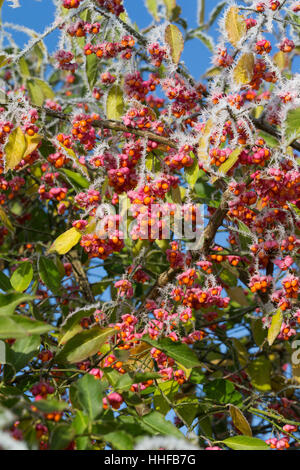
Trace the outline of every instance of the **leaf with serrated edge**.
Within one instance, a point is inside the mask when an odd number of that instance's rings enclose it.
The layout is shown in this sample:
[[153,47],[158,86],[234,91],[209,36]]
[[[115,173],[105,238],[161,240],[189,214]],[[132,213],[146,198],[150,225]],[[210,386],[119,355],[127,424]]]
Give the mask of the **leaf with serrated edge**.
[[244,53],[240,58],[234,70],[233,74],[235,82],[239,84],[247,84],[252,80],[254,72],[254,55],[251,53]]
[[170,49],[171,58],[175,64],[179,64],[180,58],[184,48],[184,40],[181,32],[177,26],[171,24],[167,26],[165,33],[165,40],[168,45]]
[[108,119],[115,120],[120,120],[124,112],[124,101],[122,89],[119,86],[116,85],[112,86],[107,96],[106,107],[106,114]]
[[276,313],[277,314],[273,315],[271,325],[269,329],[268,330],[268,342],[270,346],[273,344],[277,337],[280,332],[283,321],[283,314],[281,309],[279,308]]
[[240,40],[245,36],[246,32],[246,23],[243,17],[239,14],[239,10],[237,6],[232,6],[227,12],[225,19],[225,27],[227,34],[228,39],[231,44],[236,47]]
[[268,445],[263,440],[256,438],[245,436],[236,436],[225,439],[223,442],[226,446],[234,450],[268,450],[270,449]]
[[13,169],[20,163],[23,158],[25,151],[27,147],[25,136],[19,127],[14,129],[10,135],[4,149],[5,159],[5,171],[10,170],[8,169]]
[[252,431],[250,426],[248,422],[243,414],[240,409],[233,405],[230,405],[229,410],[230,408],[230,415],[232,419],[234,425],[243,435],[252,436]]
[[48,251],[48,253],[57,252],[57,253],[62,255],[68,253],[80,240],[82,236],[82,234],[74,227],[61,234],[56,240],[55,240],[51,246]]
[[6,228],[12,232],[15,230],[12,223],[10,219],[2,207],[0,207],[0,220]]
[[100,349],[100,348],[108,338],[114,334],[115,330],[112,328],[101,329],[98,325],[88,330],[84,330],[76,335],[67,342],[57,357],[57,360],[63,361],[66,360],[71,363],[75,363],[80,362],[97,353]]

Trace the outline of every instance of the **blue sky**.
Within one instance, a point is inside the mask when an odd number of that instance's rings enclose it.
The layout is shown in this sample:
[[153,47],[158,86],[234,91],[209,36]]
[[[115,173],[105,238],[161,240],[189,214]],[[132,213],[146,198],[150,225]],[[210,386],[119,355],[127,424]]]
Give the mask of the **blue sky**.
[[[21,7],[14,9],[9,7],[9,1],[5,0],[2,10],[2,18],[3,22],[8,22],[26,26],[33,29],[38,32],[42,33],[47,26],[54,20],[54,7],[51,0],[19,0]],[[210,51],[197,39],[187,42],[183,56],[183,59],[196,79],[199,79],[210,63]],[[145,7],[144,0],[124,0],[125,6],[132,21],[136,22],[140,28],[144,28],[152,22],[152,18]],[[197,4],[198,0],[177,0],[177,4],[181,6],[182,10],[182,17],[186,19],[190,27],[197,28]],[[206,2],[207,4],[206,18],[208,15],[221,0],[210,0]],[[49,37],[46,42],[50,49],[55,48],[57,37],[55,34]],[[27,37],[21,33],[17,33],[15,36],[17,43],[21,45],[27,42]],[[210,32],[216,39],[217,35],[215,28]],[[195,56],[195,46],[198,50]]]

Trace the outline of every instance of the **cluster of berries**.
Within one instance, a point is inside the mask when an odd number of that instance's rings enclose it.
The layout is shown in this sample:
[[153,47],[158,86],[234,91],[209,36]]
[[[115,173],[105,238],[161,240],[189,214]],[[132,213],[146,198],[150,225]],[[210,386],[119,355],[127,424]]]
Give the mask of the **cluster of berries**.
[[133,37],[129,35],[122,38],[119,42],[106,42],[94,45],[89,43],[84,46],[84,52],[86,56],[94,54],[99,58],[107,59],[116,58],[120,54],[120,58],[128,60],[132,57],[132,49],[135,45],[135,41]]

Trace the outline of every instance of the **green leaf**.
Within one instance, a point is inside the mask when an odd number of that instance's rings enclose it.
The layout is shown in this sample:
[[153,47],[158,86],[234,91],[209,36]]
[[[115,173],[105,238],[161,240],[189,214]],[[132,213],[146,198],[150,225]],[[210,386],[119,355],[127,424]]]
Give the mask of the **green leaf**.
[[255,342],[257,346],[261,346],[265,339],[267,335],[267,329],[263,328],[263,324],[261,319],[259,318],[252,320],[251,325],[252,332]]
[[57,253],[62,255],[68,253],[80,240],[82,236],[82,234],[74,227],[72,227],[72,228],[63,233],[53,242],[48,251],[48,253],[57,252]]
[[66,447],[70,444],[73,439],[75,435],[75,432],[73,428],[69,425],[64,423],[60,423],[54,427],[52,433],[51,432],[50,445],[50,450],[61,450],[66,449]]
[[39,351],[40,345],[41,343],[39,335],[33,335],[31,336],[22,338],[17,340],[7,349],[6,354],[6,363],[11,364],[14,368],[17,373],[20,370],[28,364],[32,358],[36,357]]
[[227,285],[231,287],[235,287],[237,286],[237,282],[238,276],[234,274],[231,269],[223,269],[219,276],[222,281],[223,281],[225,285]]
[[207,24],[207,28],[210,28],[216,20],[224,8],[227,4],[227,2],[220,2],[214,9],[211,14],[210,16]]
[[127,373],[126,374],[122,374],[119,378],[114,387],[116,391],[120,392],[124,391],[129,390],[131,386],[134,382],[133,378]]
[[45,81],[35,78],[31,79],[27,79],[27,88],[29,93],[30,99],[32,103],[38,106],[42,106],[43,105],[45,100],[48,99],[53,99],[55,98],[55,94],[53,91]]
[[173,380],[168,380],[168,381],[157,383],[157,386],[154,392],[153,400],[154,408],[165,416],[169,412],[170,406],[167,399],[173,403],[175,395],[178,391],[179,387],[177,382]]
[[276,147],[279,145],[279,141],[273,136],[263,131],[260,131],[259,133],[259,137],[263,138],[268,146],[272,148]]
[[300,135],[300,107],[299,107],[288,112],[287,117],[285,122],[286,126],[286,137],[289,142],[290,142],[296,138],[297,139]]
[[[76,435],[84,434],[88,426],[89,421],[89,417],[84,414],[81,410],[77,410],[76,415],[71,426],[75,429]],[[78,437],[75,439],[76,445],[76,449],[79,450],[86,450],[88,446],[89,440],[90,440],[88,436],[83,436],[85,437]]]
[[143,336],[142,340],[147,343],[156,348],[160,350],[184,366],[185,368],[190,369],[194,367],[198,367],[201,365],[196,355],[186,344],[172,341],[170,338],[164,338],[157,341],[153,340],[148,336]]
[[30,77],[30,72],[28,64],[25,58],[23,57],[21,57],[19,61],[19,66],[22,77]]
[[82,326],[78,323],[76,325],[76,323],[68,329],[67,328],[66,333],[61,336],[59,340],[59,345],[63,345],[69,341],[70,339],[83,330]]
[[4,273],[0,271],[0,289],[1,289],[6,292],[12,289],[12,287],[10,281],[10,280]]
[[268,330],[268,342],[270,346],[273,344],[277,337],[280,332],[283,321],[283,313],[281,309],[279,308],[276,313],[277,314],[273,315],[271,324]]
[[191,373],[189,380],[191,382],[195,384],[199,384],[202,383],[205,378],[205,373],[199,368],[194,368]]
[[227,174],[230,170],[235,164],[238,160],[239,156],[241,152],[241,148],[237,148],[231,153],[229,157],[218,169],[218,173],[223,174]]
[[226,446],[234,450],[269,450],[269,447],[263,440],[256,438],[245,436],[235,436],[225,439],[223,442]]
[[107,96],[106,105],[106,114],[108,119],[115,120],[120,120],[124,113],[124,103],[123,92],[121,88],[117,85],[113,85],[115,86],[112,86]]
[[203,25],[205,20],[205,0],[199,0],[198,3],[199,7],[198,8],[198,23],[199,25]]
[[51,259],[41,256],[38,263],[38,268],[41,279],[44,283],[54,294],[58,293],[61,287],[61,276],[55,264]]
[[[75,334],[82,330],[82,327],[80,326],[80,322],[83,318],[91,316],[95,311],[95,307],[87,310],[83,308],[83,309],[78,310],[76,313],[72,313],[65,321],[62,326],[62,336],[60,339],[59,344],[65,344],[71,337],[75,336]],[[75,331],[75,333],[72,332]]]
[[6,213],[2,207],[0,207],[0,220],[7,229],[12,233],[14,233],[15,230],[13,225],[9,217]]
[[35,297],[27,294],[15,293],[11,293],[9,294],[0,294],[0,315],[12,315],[15,311],[17,306],[23,303],[27,303],[27,302],[35,299]]
[[189,185],[191,189],[193,189],[200,175],[199,165],[197,159],[192,151],[190,154],[193,159],[193,165],[185,169],[185,174],[186,180]]
[[40,399],[42,400],[35,401],[34,406],[40,411],[44,413],[51,413],[57,411],[62,411],[67,409],[68,408],[68,404],[66,402],[53,399],[46,400],[44,399]]
[[[238,226],[240,231],[244,233],[239,233],[239,237],[241,245],[241,247],[243,251],[247,251],[250,243],[251,245],[252,243],[251,232],[249,228],[246,224],[241,221],[238,221]],[[245,235],[249,232],[249,236]]]
[[179,64],[180,58],[184,48],[184,39],[181,32],[177,26],[172,24],[171,24],[166,27],[165,34],[165,41],[169,47],[171,56],[172,59],[175,64]]
[[11,277],[10,281],[12,286],[16,291],[21,292],[25,291],[29,286],[32,280],[33,276],[33,270],[31,262],[27,261],[20,264]]
[[148,380],[157,379],[161,378],[161,374],[160,374],[157,372],[149,372],[141,373],[143,372],[139,372],[133,375],[133,383],[140,383],[148,381]]
[[71,183],[75,185],[75,189],[79,188],[80,189],[85,189],[89,188],[90,184],[88,180],[83,176],[80,174],[75,172],[68,169],[62,168],[61,171],[66,175],[68,180],[70,180]]
[[226,289],[229,297],[230,297],[231,300],[236,302],[240,305],[245,307],[249,306],[249,303],[244,293],[244,289],[242,287],[238,286],[234,287],[230,287]]
[[158,9],[157,0],[146,0],[146,6],[148,10],[152,15],[157,22],[158,19]]
[[246,370],[250,377],[252,385],[258,390],[263,391],[271,391],[271,382],[270,377],[271,365],[269,360],[262,356],[252,361]]
[[98,76],[98,66],[99,62],[98,58],[95,54],[91,54],[87,56],[86,57],[86,72],[89,85],[92,91],[96,83]]
[[202,41],[205,46],[212,52],[214,51],[215,47],[214,41],[213,41],[212,37],[206,34],[200,30],[196,30],[194,34],[192,35]]
[[234,385],[230,381],[222,379],[217,379],[204,385],[204,389],[203,390],[207,397],[217,403],[228,404],[233,404],[237,405],[241,404],[243,399],[241,394],[235,390]]
[[199,399],[195,396],[184,396],[184,397],[176,400],[174,404],[174,406],[179,414],[189,426],[191,426],[199,411]]
[[181,8],[176,4],[176,0],[163,0],[164,4],[165,3],[167,11],[167,19],[171,21],[175,21],[179,19],[178,18],[181,12]]
[[81,407],[85,414],[93,421],[102,411],[102,406],[103,388],[100,381],[90,374],[86,374],[85,376],[80,379],[72,386],[74,390],[73,390],[76,396],[76,401]]
[[66,360],[71,363],[75,363],[80,362],[97,353],[108,338],[114,334],[115,330],[112,328],[108,328],[102,329],[97,325],[89,330],[84,330],[73,337],[68,341],[57,356],[57,360],[62,361]]
[[183,434],[169,421],[166,420],[162,414],[156,411],[152,411],[146,415],[141,418],[142,422],[152,430],[155,434],[160,435],[170,435],[179,438],[183,438]]
[[0,67],[2,67],[8,63],[8,57],[6,55],[2,54],[0,56]]
[[13,315],[9,316],[0,316],[0,339],[15,338],[23,338],[30,335],[37,335],[45,333],[53,329],[53,326],[38,321],[32,320],[27,317],[19,315]]
[[112,447],[113,449],[120,450],[132,450],[134,445],[134,442],[132,437],[127,432],[120,430],[121,431],[116,431],[108,433],[103,436],[104,440],[109,443]]

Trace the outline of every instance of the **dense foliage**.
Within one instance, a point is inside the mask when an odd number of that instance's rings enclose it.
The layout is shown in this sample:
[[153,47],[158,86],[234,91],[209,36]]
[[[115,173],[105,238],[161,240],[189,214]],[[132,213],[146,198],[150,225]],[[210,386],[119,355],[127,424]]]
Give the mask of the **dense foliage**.
[[[199,1],[197,29],[190,29],[175,0],[145,0],[154,21],[144,31],[130,21],[122,0],[55,0],[56,21],[41,35],[25,27],[2,22],[0,65],[0,360],[4,363],[0,372],[0,447],[5,448],[100,450],[144,448],[255,449],[285,449],[298,447],[300,369],[297,351],[299,330],[300,176],[299,168],[300,132],[300,79],[296,72],[300,51],[299,1],[245,0],[239,4],[222,2],[210,13],[209,2]],[[203,43],[211,50],[212,60],[200,82],[195,81],[180,58],[187,41],[193,41],[196,61],[202,60],[196,48]],[[43,40],[54,31],[60,32],[57,50],[50,55]],[[29,36],[28,44],[21,50],[14,41],[14,33],[21,30]],[[192,229],[195,239],[179,230],[183,222]],[[218,21],[218,44],[211,33]],[[165,237],[169,217],[171,230]]]

